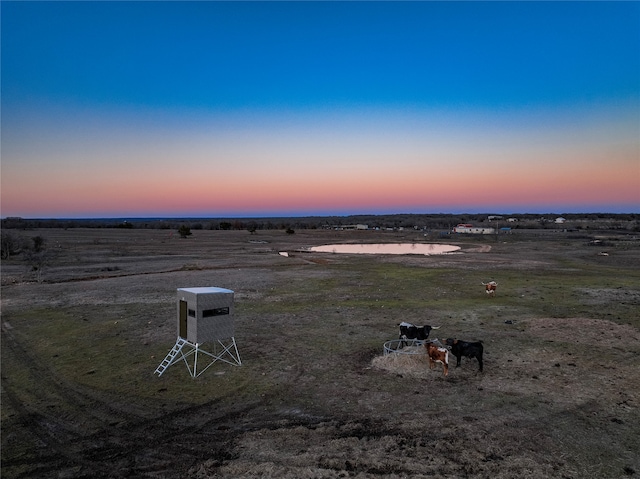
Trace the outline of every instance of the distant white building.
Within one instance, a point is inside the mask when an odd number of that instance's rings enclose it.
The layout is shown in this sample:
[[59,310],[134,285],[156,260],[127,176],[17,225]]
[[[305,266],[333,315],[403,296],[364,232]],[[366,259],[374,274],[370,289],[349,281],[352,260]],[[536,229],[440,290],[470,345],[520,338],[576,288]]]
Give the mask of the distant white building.
[[459,224],[453,228],[453,233],[474,234],[495,234],[495,228],[489,227],[475,227],[471,224]]
[[566,219],[562,217],[559,217],[555,219],[555,223],[557,224],[561,224],[565,223]]
[[350,225],[336,226],[335,229],[352,230],[367,230],[369,229],[368,225],[364,224],[353,224],[355,225]]

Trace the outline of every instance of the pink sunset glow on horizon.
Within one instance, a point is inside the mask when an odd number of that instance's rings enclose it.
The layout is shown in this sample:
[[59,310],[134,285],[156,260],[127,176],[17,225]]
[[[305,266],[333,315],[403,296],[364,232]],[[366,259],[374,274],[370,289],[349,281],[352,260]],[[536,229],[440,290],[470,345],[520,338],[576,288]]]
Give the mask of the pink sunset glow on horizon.
[[[638,204],[637,169],[631,162],[625,170],[603,162],[601,166],[587,169],[580,165],[549,175],[534,169],[514,176],[511,172],[497,172],[489,167],[468,168],[464,171],[445,174],[392,170],[346,174],[334,179],[320,167],[311,167],[308,172],[294,176],[285,174],[225,176],[224,170],[213,181],[205,175],[188,174],[167,178],[104,172],[93,181],[87,174],[75,176],[53,172],[39,183],[33,176],[28,189],[3,188],[3,211],[15,212],[11,216],[33,217],[188,216],[192,214],[217,216],[238,215],[244,213],[271,215],[280,212],[357,212],[410,212],[485,211],[499,209],[504,204],[504,211],[534,212],[540,210],[568,211],[581,205],[600,204],[602,208]],[[44,206],[35,191],[47,191],[47,200]]]

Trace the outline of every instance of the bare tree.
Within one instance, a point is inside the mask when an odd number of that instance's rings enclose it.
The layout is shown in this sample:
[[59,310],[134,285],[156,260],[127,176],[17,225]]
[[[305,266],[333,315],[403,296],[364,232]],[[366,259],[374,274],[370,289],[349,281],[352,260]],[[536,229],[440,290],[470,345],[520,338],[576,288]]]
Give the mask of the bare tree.
[[1,241],[0,256],[2,260],[7,259],[11,256],[21,252],[23,240],[10,232],[2,231],[1,236]]
[[33,243],[32,248],[25,249],[23,256],[31,271],[35,272],[37,283],[42,282],[42,276],[44,268],[50,264],[54,257],[55,253],[46,249],[46,241],[42,236],[37,236],[32,238]]

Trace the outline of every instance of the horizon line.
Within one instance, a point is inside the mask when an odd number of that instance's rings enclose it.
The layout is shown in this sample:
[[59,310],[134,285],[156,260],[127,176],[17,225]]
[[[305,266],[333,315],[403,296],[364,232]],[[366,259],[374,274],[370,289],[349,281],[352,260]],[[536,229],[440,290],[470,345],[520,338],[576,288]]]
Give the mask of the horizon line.
[[322,218],[339,217],[343,218],[363,216],[422,216],[426,215],[433,216],[462,216],[467,215],[506,216],[542,216],[546,215],[555,216],[569,215],[573,216],[580,215],[640,215],[640,211],[636,212],[622,212],[600,211],[595,210],[588,212],[556,212],[552,211],[540,212],[523,212],[511,213],[489,212],[460,212],[446,213],[442,212],[434,213],[427,212],[423,213],[374,213],[330,214],[309,214],[241,215],[222,215],[218,216],[208,215],[204,216],[198,215],[193,216],[189,215],[177,216],[93,216],[71,217],[34,217],[12,216],[0,217],[1,221],[17,220],[28,221],[89,221],[93,220],[114,221],[118,220],[125,221],[130,220],[134,221],[145,220],[203,220],[246,219],[278,219],[301,218]]

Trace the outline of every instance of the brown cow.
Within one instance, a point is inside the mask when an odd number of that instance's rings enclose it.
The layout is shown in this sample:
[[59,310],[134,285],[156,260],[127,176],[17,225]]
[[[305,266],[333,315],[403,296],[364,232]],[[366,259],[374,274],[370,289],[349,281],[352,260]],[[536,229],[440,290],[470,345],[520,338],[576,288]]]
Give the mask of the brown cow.
[[480,283],[485,286],[486,293],[491,297],[495,297],[497,286],[497,282],[495,281],[491,281],[487,283]]
[[448,349],[438,346],[432,342],[426,342],[425,346],[429,360],[430,369],[435,369],[435,363],[439,362],[443,364],[443,375],[446,376],[448,375],[448,357],[449,353]]

